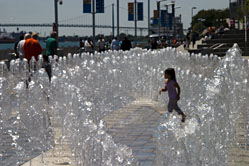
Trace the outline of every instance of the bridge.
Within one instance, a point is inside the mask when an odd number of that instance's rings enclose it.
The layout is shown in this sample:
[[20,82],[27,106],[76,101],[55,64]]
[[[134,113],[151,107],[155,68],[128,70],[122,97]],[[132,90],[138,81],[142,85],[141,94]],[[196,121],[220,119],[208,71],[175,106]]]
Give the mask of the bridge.
[[[65,18],[58,21],[58,24],[59,28],[85,28],[83,29],[91,28],[93,27],[92,20],[92,15],[88,14],[83,15],[77,16],[70,18]],[[97,17],[95,17],[95,28],[100,29],[107,29],[111,30],[114,29],[112,28],[117,29],[117,27],[116,25],[112,26],[114,24],[112,18],[108,17],[108,15],[100,15]],[[18,23],[0,23],[0,27],[53,27],[53,22],[39,23],[20,23],[16,22]],[[135,25],[134,27],[132,22],[130,26],[124,25],[121,24],[119,27],[120,30],[124,32],[128,33],[128,31],[135,31]],[[137,30],[140,31],[140,35],[142,36],[143,32],[148,32],[148,28],[146,25],[143,27],[137,27]],[[110,11],[111,11],[111,5],[105,7],[105,10]],[[120,9],[126,11],[124,12],[128,12],[128,9],[120,7]],[[145,21],[147,19],[145,15],[144,17]]]
[[[52,27],[53,25],[52,23],[38,24],[25,24],[19,23],[21,24],[12,23],[14,24],[0,24],[0,27]],[[69,27],[80,28],[78,27],[83,28],[91,28],[92,26],[93,25],[81,24],[59,24],[59,27]],[[110,29],[113,27],[110,25],[95,25],[96,28],[105,28]],[[123,26],[118,27],[121,29],[132,30],[136,29],[133,27]],[[137,27],[138,30],[143,31],[147,31],[148,29],[148,27]],[[114,28],[117,28],[117,26],[114,26]]]

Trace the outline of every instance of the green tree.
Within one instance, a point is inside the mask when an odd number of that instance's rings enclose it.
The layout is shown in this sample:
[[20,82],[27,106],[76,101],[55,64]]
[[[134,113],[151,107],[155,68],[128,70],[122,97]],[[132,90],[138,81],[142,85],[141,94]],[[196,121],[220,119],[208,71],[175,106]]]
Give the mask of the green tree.
[[193,28],[194,31],[200,34],[200,29],[202,29],[202,30],[210,26],[219,27],[222,25],[223,25],[225,19],[229,18],[229,8],[221,10],[222,9],[215,10],[217,9],[203,10],[199,11],[193,18],[193,22],[191,24]]
[[197,34],[201,34],[205,28],[205,27],[202,22],[197,22],[199,23],[194,24],[193,29],[193,31],[199,33]]
[[248,16],[249,8],[249,0],[246,0],[245,4],[241,7],[238,8],[238,18],[239,20],[243,20],[244,18],[244,16]]

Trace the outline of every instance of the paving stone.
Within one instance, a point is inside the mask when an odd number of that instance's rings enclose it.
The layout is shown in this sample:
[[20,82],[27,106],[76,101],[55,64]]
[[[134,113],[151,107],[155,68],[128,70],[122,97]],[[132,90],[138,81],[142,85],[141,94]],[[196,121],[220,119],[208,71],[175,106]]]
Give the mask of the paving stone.
[[[135,158],[140,162],[140,166],[157,166],[154,165],[156,154],[156,145],[153,139],[153,135],[158,125],[159,120],[161,119],[161,114],[164,114],[166,110],[153,101],[145,99],[138,99],[138,100],[125,107],[115,111],[102,118],[106,123],[107,127],[107,131],[113,138],[116,143],[120,143],[129,146],[133,151]],[[54,131],[55,147],[39,156],[41,152],[37,150],[35,154],[37,157],[24,164],[23,166],[43,166],[68,165],[75,166],[75,163],[71,160],[70,141],[61,141],[60,135],[61,135],[60,123],[56,123],[61,120],[58,118],[52,118],[54,122],[53,123]],[[229,166],[249,166],[248,144],[248,129],[244,128],[246,127],[248,122],[244,118],[243,114],[238,120],[237,137],[237,142],[231,145],[229,153]],[[0,148],[4,147],[9,149],[9,153],[5,154],[4,159],[5,162],[7,158],[15,159],[16,155],[14,149],[10,145],[6,146],[4,144],[0,144]],[[11,139],[9,135],[5,132],[2,138],[6,139],[7,142],[11,143]],[[14,166],[15,163],[13,161],[12,165],[3,165],[6,166]],[[29,159],[25,158],[23,159],[27,161]],[[25,138],[21,141],[25,142]],[[1,136],[0,139],[1,142]],[[0,152],[1,155],[1,149]]]

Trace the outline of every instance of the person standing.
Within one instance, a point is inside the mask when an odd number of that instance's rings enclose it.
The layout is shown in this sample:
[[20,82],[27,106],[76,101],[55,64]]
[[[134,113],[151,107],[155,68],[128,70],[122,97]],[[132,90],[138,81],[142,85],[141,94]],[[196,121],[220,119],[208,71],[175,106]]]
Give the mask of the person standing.
[[49,81],[51,81],[52,75],[52,69],[51,65],[49,61],[49,56],[53,56],[52,57],[57,54],[57,43],[56,38],[57,34],[54,30],[52,33],[51,31],[50,39],[49,37],[46,41],[46,55],[44,57],[44,66],[49,78]]
[[123,51],[130,50],[132,46],[131,45],[131,41],[127,39],[129,38],[126,37],[125,38],[122,42],[121,48]]
[[23,40],[24,40],[24,36],[22,34],[19,38],[19,41],[16,42],[14,46],[14,50],[16,55],[16,58],[19,58],[19,54],[17,48],[19,42]]
[[26,40],[23,46],[24,56],[28,61],[28,63],[31,59],[33,55],[37,61],[38,59],[38,55],[42,53],[42,49],[41,46],[38,41],[38,37],[39,37],[37,32],[35,32],[32,34],[32,38]]
[[98,41],[98,51],[100,52],[104,52],[105,50],[105,41],[101,36],[100,39]]
[[[37,32],[34,32],[31,37],[30,39],[25,40],[25,42],[23,46],[24,58],[26,58],[28,62],[28,64],[33,56],[36,60],[37,62],[38,58],[38,55],[42,53],[42,49],[41,46],[38,41],[38,37],[39,37]],[[29,86],[29,82],[31,81],[31,74],[28,79],[26,81],[26,88],[30,87]]]
[[195,48],[196,38],[196,33],[194,31],[192,34],[192,44],[193,50]]
[[52,56],[57,54],[57,44],[56,39],[57,33],[54,31],[52,31],[50,36],[46,41],[46,55],[48,56]]
[[85,42],[84,44],[85,48],[85,51],[90,53],[94,53],[94,47],[93,43],[90,39],[89,37]]
[[113,41],[112,39],[111,48],[113,50],[119,50],[119,42],[117,38],[118,37],[114,37]]
[[157,45],[158,46],[156,41],[157,40],[153,39],[151,41],[151,49],[153,50],[157,49]]
[[23,46],[26,40],[31,38],[31,35],[28,33],[27,32],[24,36],[24,39],[20,41],[19,42],[17,45],[17,52],[19,56],[20,59],[22,60],[24,57]]
[[190,37],[191,34],[189,30],[186,36],[187,44],[187,48],[188,50],[191,42],[190,38],[191,40],[191,35]]
[[84,48],[84,44],[85,42],[81,37],[79,41],[80,43],[80,48]]

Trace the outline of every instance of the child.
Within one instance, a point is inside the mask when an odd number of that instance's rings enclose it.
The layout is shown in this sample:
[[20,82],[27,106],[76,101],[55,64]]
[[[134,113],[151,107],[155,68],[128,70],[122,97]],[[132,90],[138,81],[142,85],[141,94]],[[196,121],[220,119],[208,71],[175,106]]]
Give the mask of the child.
[[[177,102],[180,98],[180,88],[176,80],[175,74],[175,70],[173,68],[169,68],[164,71],[164,76],[167,81],[165,81],[165,87],[160,90],[159,93],[160,95],[162,91],[163,92],[168,91],[169,100],[168,107],[168,111],[171,112],[173,111],[173,109],[177,111],[179,115],[182,115],[182,122],[185,122],[186,115],[182,112],[182,110],[178,107]],[[177,92],[176,90],[177,88]]]

